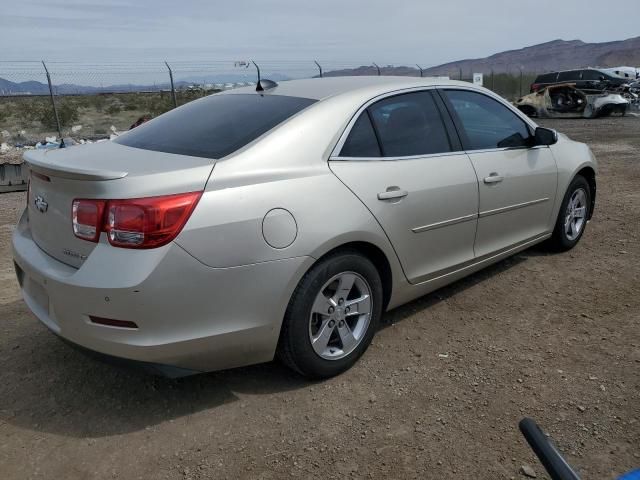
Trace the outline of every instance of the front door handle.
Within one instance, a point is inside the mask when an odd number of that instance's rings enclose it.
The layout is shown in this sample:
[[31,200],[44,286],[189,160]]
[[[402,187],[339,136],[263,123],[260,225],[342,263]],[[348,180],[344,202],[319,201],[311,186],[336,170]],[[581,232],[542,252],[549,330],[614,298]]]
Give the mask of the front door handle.
[[484,183],[487,184],[492,184],[502,182],[504,179],[504,177],[495,172],[491,172],[489,176],[484,178]]
[[403,190],[396,186],[392,187],[388,187],[385,192],[381,192],[377,194],[377,198],[380,200],[398,199],[406,197],[409,191]]

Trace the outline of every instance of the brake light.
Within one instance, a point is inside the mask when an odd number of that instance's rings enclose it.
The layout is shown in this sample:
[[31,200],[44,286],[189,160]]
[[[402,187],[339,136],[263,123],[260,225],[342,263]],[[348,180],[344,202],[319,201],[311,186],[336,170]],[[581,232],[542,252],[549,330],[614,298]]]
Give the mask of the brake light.
[[110,244],[117,247],[145,249],[159,247],[172,241],[183,228],[201,197],[202,192],[192,192],[182,194],[123,200],[73,200],[73,227],[75,236],[90,241],[97,242],[101,232],[105,231]]

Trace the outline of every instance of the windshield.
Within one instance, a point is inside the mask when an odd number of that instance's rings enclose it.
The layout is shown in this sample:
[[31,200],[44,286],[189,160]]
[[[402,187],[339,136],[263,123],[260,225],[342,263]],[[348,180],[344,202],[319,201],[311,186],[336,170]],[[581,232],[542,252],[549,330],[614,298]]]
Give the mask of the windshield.
[[316,101],[311,99],[287,96],[251,94],[226,94],[206,97],[189,103],[162,115],[118,137],[115,142],[126,146],[155,151],[218,159],[230,154],[244,146]]

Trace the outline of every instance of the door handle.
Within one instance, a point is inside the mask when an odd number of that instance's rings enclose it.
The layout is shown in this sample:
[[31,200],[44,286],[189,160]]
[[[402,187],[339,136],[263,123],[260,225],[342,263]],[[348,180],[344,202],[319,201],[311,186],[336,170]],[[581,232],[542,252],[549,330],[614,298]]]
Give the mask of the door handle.
[[393,187],[388,187],[386,191],[378,193],[376,197],[380,200],[398,199],[406,197],[408,195],[408,191],[400,189],[400,188],[395,186]]
[[491,172],[489,176],[484,178],[484,183],[487,184],[492,184],[502,182],[504,179],[504,177],[495,172]]

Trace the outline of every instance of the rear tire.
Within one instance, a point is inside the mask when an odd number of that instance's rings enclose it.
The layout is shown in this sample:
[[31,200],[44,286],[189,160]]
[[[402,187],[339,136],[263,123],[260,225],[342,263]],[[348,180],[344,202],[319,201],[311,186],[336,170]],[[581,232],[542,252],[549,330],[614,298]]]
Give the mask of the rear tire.
[[379,273],[371,261],[354,250],[346,250],[332,254],[321,260],[309,270],[301,280],[291,298],[284,319],[278,349],[278,356],[287,366],[309,378],[326,378],[334,376],[350,368],[367,349],[376,331],[382,314],[383,290]]
[[578,243],[582,236],[586,227],[591,211],[591,191],[588,181],[579,174],[572,181],[567,189],[559,211],[554,230],[551,238],[549,244],[551,248],[557,251],[566,251],[571,249]]

